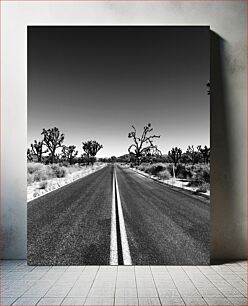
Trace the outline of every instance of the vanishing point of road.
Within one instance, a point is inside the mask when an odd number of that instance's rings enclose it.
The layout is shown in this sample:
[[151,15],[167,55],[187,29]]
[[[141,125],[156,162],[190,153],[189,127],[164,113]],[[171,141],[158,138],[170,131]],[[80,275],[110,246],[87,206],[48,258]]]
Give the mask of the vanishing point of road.
[[32,201],[28,203],[28,263],[32,265],[121,265],[200,265],[209,264],[209,229],[210,217],[209,200],[200,196],[194,195],[186,191],[177,190],[136,173],[130,169],[111,164],[91,174]]

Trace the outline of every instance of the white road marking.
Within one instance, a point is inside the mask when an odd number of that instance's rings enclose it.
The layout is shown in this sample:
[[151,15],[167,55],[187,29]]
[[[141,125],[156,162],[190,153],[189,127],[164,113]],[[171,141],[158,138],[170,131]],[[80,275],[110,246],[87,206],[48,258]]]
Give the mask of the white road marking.
[[116,192],[115,187],[115,175],[113,172],[113,178],[112,197],[112,204],[111,223],[111,236],[110,255],[110,265],[118,265],[118,253],[117,240],[116,221],[116,205],[115,196]]
[[123,214],[120,197],[117,178],[116,171],[114,168],[114,173],[116,185],[117,204],[118,209],[119,221],[120,230],[121,240],[122,249],[123,261],[124,265],[132,265],[132,261],[131,259],[128,241],[127,236],[124,219]]

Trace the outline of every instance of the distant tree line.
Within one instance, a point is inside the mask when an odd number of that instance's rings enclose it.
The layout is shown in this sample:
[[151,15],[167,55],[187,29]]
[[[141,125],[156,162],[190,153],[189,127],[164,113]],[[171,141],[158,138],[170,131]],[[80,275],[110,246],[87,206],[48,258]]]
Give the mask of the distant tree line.
[[96,160],[96,156],[99,151],[103,146],[94,140],[89,140],[82,143],[83,154],[79,158],[78,153],[75,145],[70,145],[68,146],[64,145],[65,135],[59,131],[60,130],[56,127],[53,128],[45,129],[44,128],[41,134],[43,137],[43,139],[38,141],[36,139],[27,150],[27,162],[36,162],[48,164],[63,162],[71,165],[77,163],[89,165],[89,164],[93,165]]
[[[210,148],[205,145],[203,148],[200,144],[196,147],[190,144],[184,153],[180,147],[173,147],[167,154],[163,154],[154,143],[154,140],[161,137],[159,135],[153,134],[153,129],[150,122],[144,126],[142,134],[139,136],[134,125],[128,135],[133,143],[129,146],[127,154],[118,157],[112,156],[109,158],[98,158],[98,161],[106,163],[130,163],[134,165],[139,165],[142,163],[173,163],[176,168],[180,163],[193,165],[199,163],[208,164],[210,161]],[[48,164],[58,163],[62,162],[71,165],[77,163],[87,165],[92,165],[95,163],[97,154],[104,146],[94,140],[90,140],[82,142],[82,147],[83,153],[79,156],[75,145],[64,146],[65,135],[59,131],[57,127],[45,129],[44,128],[41,134],[44,138],[40,140],[35,140],[27,150],[27,160],[30,162],[36,162]]]

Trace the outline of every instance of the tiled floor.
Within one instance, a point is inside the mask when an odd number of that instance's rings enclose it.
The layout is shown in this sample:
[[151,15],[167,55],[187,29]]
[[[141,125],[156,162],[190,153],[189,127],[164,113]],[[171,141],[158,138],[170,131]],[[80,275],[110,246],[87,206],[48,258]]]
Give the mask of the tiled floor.
[[1,268],[1,300],[0,305],[120,305],[218,305],[247,305],[247,262],[242,262],[222,265],[202,266],[87,266],[38,267],[27,266],[26,261],[2,261]]

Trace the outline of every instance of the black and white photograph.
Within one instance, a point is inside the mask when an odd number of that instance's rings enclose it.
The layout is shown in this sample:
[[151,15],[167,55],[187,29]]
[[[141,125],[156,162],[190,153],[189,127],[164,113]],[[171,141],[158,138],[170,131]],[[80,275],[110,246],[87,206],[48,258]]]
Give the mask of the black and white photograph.
[[27,149],[27,220],[28,232],[27,253],[28,265],[210,265],[210,55],[210,26],[27,26],[28,40],[27,69],[28,75],[27,118],[28,126]]

